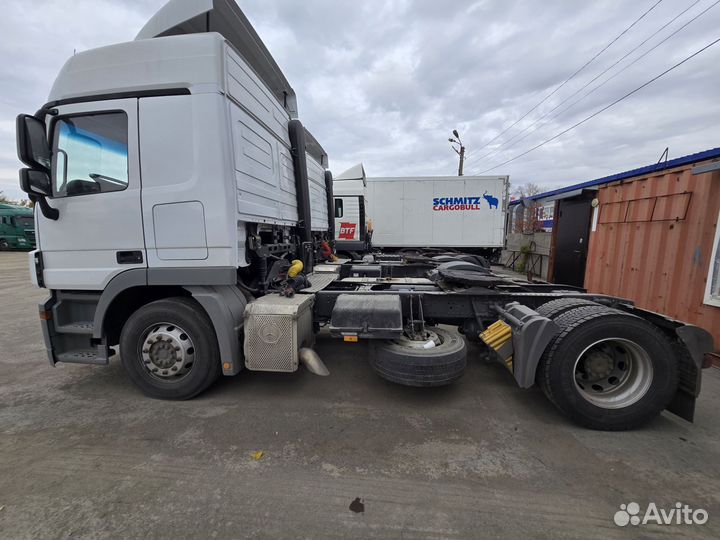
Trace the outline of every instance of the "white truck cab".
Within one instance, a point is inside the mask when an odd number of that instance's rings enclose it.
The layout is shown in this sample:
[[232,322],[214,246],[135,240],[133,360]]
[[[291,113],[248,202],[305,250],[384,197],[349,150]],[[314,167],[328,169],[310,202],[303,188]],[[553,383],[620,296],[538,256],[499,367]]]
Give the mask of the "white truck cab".
[[333,187],[335,218],[334,228],[335,236],[335,245],[337,252],[342,254],[363,253],[371,248],[372,224],[368,222],[366,213],[367,205],[366,195],[367,183],[364,167],[361,162],[333,178]]
[[[331,253],[333,217],[330,176],[326,152],[299,121],[294,91],[237,5],[227,0],[171,0],[145,25],[134,41],[81,52],[70,58],[58,73],[47,102],[36,114],[18,117],[18,150],[29,168],[21,172],[23,188],[37,201],[37,250],[30,254],[33,281],[53,292],[43,309],[47,316],[45,333],[51,362],[106,363],[113,345],[120,343],[124,320],[149,301],[168,297],[194,298],[214,321],[225,374],[238,372],[242,357],[237,331],[242,325],[247,296],[238,285],[238,272],[243,272],[245,292],[268,288],[268,273],[284,271],[296,259],[308,270]],[[172,368],[154,372],[160,384],[157,395],[179,377]],[[169,336],[170,343],[182,350],[183,341]]]

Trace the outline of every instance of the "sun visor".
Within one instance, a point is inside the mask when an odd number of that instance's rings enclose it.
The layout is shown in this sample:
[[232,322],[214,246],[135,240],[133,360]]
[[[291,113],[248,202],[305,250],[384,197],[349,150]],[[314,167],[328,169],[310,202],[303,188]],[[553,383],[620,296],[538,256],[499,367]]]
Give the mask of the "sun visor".
[[295,94],[282,72],[247,18],[233,0],[170,0],[149,20],[136,36],[137,40],[176,35],[213,32],[221,34],[245,60],[271,91],[292,117],[297,117],[297,106]]

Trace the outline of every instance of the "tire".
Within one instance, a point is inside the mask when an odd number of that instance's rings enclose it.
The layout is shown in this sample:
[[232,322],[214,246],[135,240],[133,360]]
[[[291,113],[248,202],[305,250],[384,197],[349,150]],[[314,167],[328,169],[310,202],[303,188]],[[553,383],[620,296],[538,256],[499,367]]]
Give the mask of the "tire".
[[437,337],[440,344],[431,349],[423,349],[410,346],[411,342],[406,338],[378,343],[374,345],[370,361],[371,365],[378,375],[389,381],[406,386],[424,387],[441,386],[449,384],[458,379],[464,371],[467,364],[467,353],[465,341],[457,332],[435,327],[431,330]]
[[600,306],[602,305],[590,300],[579,298],[558,298],[560,299],[553,300],[539,306],[536,311],[541,315],[551,319],[554,319],[560,315],[574,308],[585,306]]
[[214,383],[221,373],[220,355],[215,332],[207,315],[195,301],[181,296],[152,302],[140,308],[131,315],[123,327],[120,337],[120,348],[121,362],[130,379],[148,396],[159,399],[182,400],[193,398]]
[[4,239],[0,239],[0,251],[4,251],[9,250],[9,244],[6,239],[2,238]]
[[634,429],[641,426],[660,414],[673,397],[677,386],[677,367],[670,342],[657,327],[634,315],[602,306],[582,306],[567,311],[554,320],[562,330],[546,348],[538,368],[538,377],[542,379],[541,387],[552,403],[577,424],[593,429],[611,431]]

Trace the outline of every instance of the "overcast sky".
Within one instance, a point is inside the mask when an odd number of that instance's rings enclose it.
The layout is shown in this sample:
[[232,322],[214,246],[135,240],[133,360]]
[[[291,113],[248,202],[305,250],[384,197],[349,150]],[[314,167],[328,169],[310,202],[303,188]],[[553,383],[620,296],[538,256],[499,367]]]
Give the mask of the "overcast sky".
[[[331,168],[336,175],[361,160],[369,176],[457,174],[457,157],[446,140],[457,127],[467,148],[466,174],[481,172],[519,154],[596,111],[720,36],[720,5],[713,8],[635,64],[564,113],[552,117],[700,13],[717,0],[665,0],[580,73],[513,128],[487,147],[482,147],[511,125],[602,49],[658,0],[577,2],[573,0],[517,1],[361,0],[237,0],[280,65],[298,95],[300,118],[329,152]],[[485,174],[509,174],[514,185],[531,181],[551,189],[656,162],[667,146],[671,158],[720,146],[720,43],[618,105],[536,151]],[[101,0],[49,1],[4,0],[0,28],[0,191],[18,198],[15,117],[20,112],[32,113],[44,104],[57,71],[74,51],[130,40],[164,0]],[[687,12],[619,64],[524,134],[520,133],[691,5]]]

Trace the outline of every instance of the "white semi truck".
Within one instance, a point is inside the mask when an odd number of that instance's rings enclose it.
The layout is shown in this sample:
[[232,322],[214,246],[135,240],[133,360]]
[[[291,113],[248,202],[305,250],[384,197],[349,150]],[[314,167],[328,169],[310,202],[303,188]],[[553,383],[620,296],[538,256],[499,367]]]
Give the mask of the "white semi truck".
[[244,369],[291,372],[303,365],[316,374],[329,373],[311,346],[321,326],[352,347],[359,340],[371,340],[369,364],[380,376],[402,385],[427,386],[450,384],[461,376],[468,360],[465,339],[484,341],[522,389],[538,384],[561,411],[580,424],[597,429],[628,429],[642,424],[666,409],[691,421],[704,365],[715,347],[707,331],[636,308],[631,302],[570,287],[512,281],[463,258],[402,257],[392,261],[335,261],[330,247],[334,215],[331,178],[325,153],[299,122],[296,95],[234,0],[171,0],[146,24],[134,41],[77,53],[61,68],[46,104],[17,120],[18,155],[27,166],[20,171],[20,185],[35,202],[37,248],[30,256],[31,279],[50,294],[38,309],[50,363],[106,364],[117,351],[127,375],[150,397],[187,400],[205,390],[221,375],[234,376]]
[[441,252],[449,250],[482,255],[491,259],[497,257],[503,247],[509,185],[509,176],[462,176],[366,177],[364,165],[358,164],[332,179],[335,199],[335,230],[336,248],[338,252],[353,255],[376,249],[386,252]]

